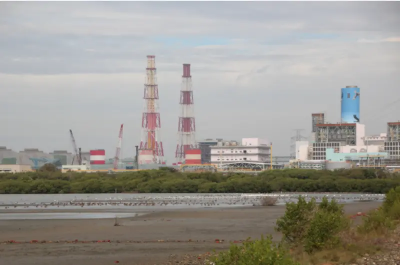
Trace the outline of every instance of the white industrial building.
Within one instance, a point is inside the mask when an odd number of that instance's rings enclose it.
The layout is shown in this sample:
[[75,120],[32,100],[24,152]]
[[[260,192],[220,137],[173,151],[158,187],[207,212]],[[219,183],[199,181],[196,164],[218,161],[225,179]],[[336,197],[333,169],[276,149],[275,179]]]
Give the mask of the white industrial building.
[[32,171],[32,169],[31,165],[10,164],[0,164],[0,173],[13,173],[28,172]]
[[214,146],[210,146],[211,152],[211,163],[215,164],[222,163],[242,162],[265,163],[270,162],[271,150],[271,146],[269,141],[264,139],[256,138],[243,138],[241,142],[233,141],[220,141]]
[[89,166],[85,164],[83,165],[62,165],[62,173],[65,173],[71,171],[85,171],[90,169],[90,166]]

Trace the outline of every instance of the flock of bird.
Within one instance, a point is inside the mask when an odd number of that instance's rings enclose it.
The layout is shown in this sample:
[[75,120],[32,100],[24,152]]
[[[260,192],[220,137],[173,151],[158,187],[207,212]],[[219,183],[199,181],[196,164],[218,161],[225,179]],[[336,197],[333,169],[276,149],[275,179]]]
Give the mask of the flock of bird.
[[125,194],[125,196],[101,198],[87,196],[87,198],[76,198],[69,200],[56,200],[44,202],[0,202],[0,209],[27,208],[51,208],[51,209],[63,207],[74,208],[78,207],[83,208],[104,208],[115,207],[119,208],[132,207],[174,207],[186,208],[193,207],[218,207],[241,206],[255,206],[260,205],[260,200],[266,196],[276,198],[276,204],[281,205],[289,202],[293,202],[297,201],[299,195],[303,196],[307,200],[315,198],[318,203],[325,197],[329,199],[334,199],[338,202],[343,203],[369,201],[380,201],[384,199],[385,194],[350,194],[328,193],[307,193],[303,194],[285,193],[273,193],[271,194],[208,194],[178,195],[152,194],[136,196]]

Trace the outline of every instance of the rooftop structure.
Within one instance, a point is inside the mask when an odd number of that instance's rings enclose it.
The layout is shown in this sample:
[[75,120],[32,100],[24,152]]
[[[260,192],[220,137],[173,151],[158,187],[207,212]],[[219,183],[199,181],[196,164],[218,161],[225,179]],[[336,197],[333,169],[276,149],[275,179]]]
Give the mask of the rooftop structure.
[[324,124],[325,122],[325,114],[323,113],[313,113],[312,116],[312,131],[314,134],[317,130],[317,129],[316,125],[319,124]]
[[379,145],[383,146],[385,141],[387,141],[387,135],[386,133],[382,133],[378,135],[375,135],[365,136],[363,140],[364,140],[365,145]]
[[388,122],[387,125],[387,141],[400,141],[400,122]]

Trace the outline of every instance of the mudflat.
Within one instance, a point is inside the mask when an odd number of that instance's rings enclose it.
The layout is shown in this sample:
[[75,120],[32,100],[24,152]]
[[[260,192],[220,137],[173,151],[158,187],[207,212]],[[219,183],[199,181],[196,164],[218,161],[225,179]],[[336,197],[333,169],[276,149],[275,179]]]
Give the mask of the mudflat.
[[[115,219],[44,220],[6,220],[0,221],[0,264],[15,265],[35,264],[48,265],[102,265],[115,264],[118,260],[118,264],[144,265],[165,264],[171,255],[199,254],[228,248],[231,241],[245,240],[249,237],[258,238],[263,234],[271,234],[276,241],[281,240],[281,235],[274,231],[276,219],[284,214],[285,206],[274,206],[270,207],[212,208],[179,210],[158,212],[136,217],[118,219],[119,226],[114,226]],[[380,206],[380,202],[364,202],[345,205],[346,214],[355,214],[359,212],[366,212]],[[51,243],[38,243],[2,244],[9,240],[21,241],[44,240]],[[78,243],[61,243],[65,241],[73,241],[78,239]],[[97,243],[92,241],[108,240],[112,243],[105,242]],[[223,243],[214,243],[217,238]],[[80,241],[91,241],[83,243]]]

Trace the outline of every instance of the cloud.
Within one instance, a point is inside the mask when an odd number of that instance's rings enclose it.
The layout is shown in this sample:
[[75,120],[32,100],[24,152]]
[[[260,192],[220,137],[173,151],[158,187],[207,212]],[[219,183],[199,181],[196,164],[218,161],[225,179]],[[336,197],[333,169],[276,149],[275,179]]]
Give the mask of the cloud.
[[391,42],[400,42],[400,37],[388,37],[390,38],[378,39],[362,39],[358,40],[358,42],[365,43],[374,43]]
[[139,142],[146,60],[146,55],[155,54],[158,73],[162,127],[161,135],[168,160],[172,162],[177,138],[176,133],[180,107],[178,103],[183,63],[191,63],[198,139],[219,137],[238,140],[243,137],[265,137],[276,143],[276,154],[288,155],[291,130],[297,128],[310,129],[311,112],[326,111],[331,122],[339,120],[340,108],[339,89],[349,84],[357,84],[363,91],[361,120],[367,119],[367,133],[377,133],[386,130],[385,121],[398,120],[399,108],[383,112],[380,118],[370,118],[395,99],[386,95],[397,95],[397,85],[400,81],[399,13],[400,2],[304,2],[111,2],[5,2],[0,4],[0,109],[2,113],[0,120],[5,129],[0,137],[0,144],[18,150],[31,146],[50,151],[57,149],[71,149],[67,130],[73,129],[79,145],[84,149],[105,148],[109,157],[113,156],[120,123],[125,123],[124,154],[133,156],[134,146]]

